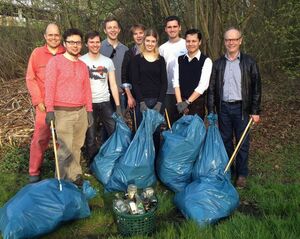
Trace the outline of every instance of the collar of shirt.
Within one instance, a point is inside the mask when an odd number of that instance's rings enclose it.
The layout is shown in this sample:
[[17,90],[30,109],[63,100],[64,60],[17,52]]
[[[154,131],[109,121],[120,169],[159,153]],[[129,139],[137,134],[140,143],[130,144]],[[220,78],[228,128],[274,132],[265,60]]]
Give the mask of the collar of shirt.
[[198,62],[199,60],[201,55],[201,51],[199,49],[197,53],[192,59],[188,54],[187,52],[184,57],[187,57],[189,62],[190,62],[195,58],[197,58]]
[[[113,45],[110,44],[107,39],[105,39],[102,44],[106,44],[104,45],[109,46],[113,48],[114,48]],[[120,43],[119,41],[115,49],[119,47]]]
[[225,58],[229,61],[231,61],[231,62],[236,60],[240,60],[240,52],[239,52],[236,58],[232,60],[231,60],[227,54],[225,54]]

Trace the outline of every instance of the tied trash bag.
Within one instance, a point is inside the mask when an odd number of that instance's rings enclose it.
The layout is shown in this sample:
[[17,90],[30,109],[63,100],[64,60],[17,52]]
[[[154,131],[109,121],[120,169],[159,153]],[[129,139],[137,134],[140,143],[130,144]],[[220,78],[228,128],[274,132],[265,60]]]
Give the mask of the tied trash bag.
[[124,156],[125,157],[120,158],[113,171],[113,173],[108,183],[105,188],[105,190],[110,192],[115,191],[126,191],[128,184],[135,184],[139,188],[145,188],[150,186],[156,183],[155,169],[154,168],[155,150],[153,140],[153,134],[156,129],[164,120],[163,116],[159,113],[151,109],[147,109],[143,114],[143,119],[133,139]]
[[201,226],[204,226],[209,224],[213,224],[217,222],[221,219],[227,217],[238,207],[239,203],[239,197],[237,192],[233,186],[228,178],[224,175],[214,175],[210,177],[203,176],[189,184],[184,190],[180,192],[175,194],[174,201],[175,204],[186,218],[194,220]]
[[224,174],[223,172],[228,161],[228,157],[221,137],[218,129],[216,126],[217,116],[212,114],[208,116],[209,125],[202,155],[199,156],[193,170],[193,176],[195,180],[187,186],[182,192],[176,193],[174,200],[175,203],[185,217],[197,221],[200,226],[216,223],[217,221],[230,215],[237,207],[239,203],[239,196],[236,190],[231,183],[229,173]]
[[[192,174],[194,180],[202,176],[211,175],[209,176],[223,174],[225,168],[228,162],[228,156],[222,139],[218,128],[216,124],[218,119],[216,114],[209,114],[207,118],[209,125],[206,138],[204,147],[202,152],[195,163]],[[230,179],[230,173],[225,175]]]
[[57,179],[47,179],[37,183],[26,185],[0,209],[0,229],[4,239],[13,239],[37,237],[50,232],[57,228],[62,223],[72,220],[84,218],[90,216],[90,211],[87,199],[93,197],[94,193],[89,184],[85,182],[83,186],[85,191],[83,193],[77,186],[70,182],[61,180],[62,186],[62,191],[59,191],[59,184]]
[[201,151],[205,137],[206,129],[202,119],[197,115],[187,115],[182,117],[173,124],[172,131],[167,131],[163,132],[163,142],[158,156],[157,167],[158,176],[165,185],[175,192],[182,191],[186,185],[192,181],[192,171],[194,163]]
[[114,133],[110,137],[101,147],[98,153],[95,157],[91,165],[91,169],[96,177],[103,185],[107,184],[112,173],[114,167],[116,163],[125,153],[130,144],[132,135],[131,131],[127,125],[122,118],[118,116],[114,113],[112,117],[116,121],[116,125]]

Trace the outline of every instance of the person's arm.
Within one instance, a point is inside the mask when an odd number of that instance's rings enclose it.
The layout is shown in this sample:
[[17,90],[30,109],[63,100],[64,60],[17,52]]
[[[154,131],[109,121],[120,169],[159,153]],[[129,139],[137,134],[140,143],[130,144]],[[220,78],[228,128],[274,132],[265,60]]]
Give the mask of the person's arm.
[[182,102],[181,91],[180,92],[179,76],[179,68],[178,59],[174,62],[174,66],[173,70],[174,74],[174,78],[172,79],[173,87],[175,91],[175,95],[177,103]]
[[161,85],[160,92],[159,96],[158,101],[159,102],[163,103],[166,95],[168,84],[167,78],[166,65],[165,61],[163,57],[160,57],[160,79]]
[[141,58],[140,54],[136,56],[135,56],[132,61],[130,65],[131,70],[132,74],[132,84],[135,95],[138,102],[144,101],[143,100],[143,98],[140,87],[141,82],[140,77],[141,79],[140,72],[140,62]]
[[130,67],[131,53],[130,51],[132,50],[129,50],[125,52],[124,58],[122,64],[122,69],[121,73],[122,85],[127,96],[127,103],[129,108],[133,108],[137,105],[136,104],[134,97],[133,97],[131,92],[132,86],[130,78]]
[[217,73],[216,67],[217,63],[216,62],[213,64],[212,71],[209,84],[207,100],[207,105],[208,113],[212,113],[215,112],[215,93],[216,87],[215,89]]
[[260,120],[260,115],[259,117],[260,112],[261,94],[261,79],[259,70],[258,66],[256,62],[254,62],[252,67],[251,68],[251,83],[252,91],[251,89],[252,95],[252,101],[251,112],[251,116],[254,122],[254,123],[258,123]]
[[36,50],[34,50],[31,55],[29,59],[26,76],[26,83],[29,93],[30,94],[33,106],[37,106],[38,105],[41,111],[45,111],[44,102],[41,91],[38,85],[38,83],[36,77],[35,63],[36,59]]
[[46,111],[49,112],[54,112],[54,103],[56,91],[57,77],[57,70],[55,58],[52,58],[48,63],[45,70],[45,99]]
[[118,89],[115,76],[115,71],[112,71],[108,72],[108,79],[110,86],[110,87],[114,101],[116,106],[120,106],[119,92]]
[[197,99],[199,97],[206,91],[209,86],[209,84],[212,68],[212,62],[210,58],[206,58],[206,59],[203,66],[201,76],[198,85],[195,89],[193,93],[191,94],[187,100],[191,103]]
[[84,71],[84,92],[86,93],[84,93],[86,97],[86,105],[85,105],[87,113],[88,112],[92,112],[92,95],[90,83],[88,68],[84,65],[83,69]]

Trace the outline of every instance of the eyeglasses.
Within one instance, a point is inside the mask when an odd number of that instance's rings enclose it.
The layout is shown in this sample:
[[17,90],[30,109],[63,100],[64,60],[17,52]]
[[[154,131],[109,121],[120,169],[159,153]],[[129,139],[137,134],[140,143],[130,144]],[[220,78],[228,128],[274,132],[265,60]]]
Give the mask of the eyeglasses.
[[232,42],[236,42],[242,38],[240,36],[239,38],[233,39],[224,39],[226,43]]
[[116,49],[114,47],[113,50],[110,56],[111,59],[114,58],[114,57],[116,53]]
[[71,45],[72,46],[77,45],[78,46],[82,45],[82,42],[80,41],[64,41],[67,43]]

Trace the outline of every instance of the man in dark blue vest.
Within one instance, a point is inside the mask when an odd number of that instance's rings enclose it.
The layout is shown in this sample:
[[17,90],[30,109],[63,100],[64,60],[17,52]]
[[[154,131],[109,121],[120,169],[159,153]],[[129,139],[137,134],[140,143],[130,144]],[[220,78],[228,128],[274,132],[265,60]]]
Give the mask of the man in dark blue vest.
[[203,120],[205,113],[205,103],[206,91],[209,85],[209,81],[212,69],[212,63],[211,59],[204,55],[200,50],[202,36],[199,30],[195,29],[191,29],[186,31],[185,35],[187,54],[178,57],[178,61],[176,63],[174,67],[174,77],[173,86],[175,90],[175,94],[177,103],[177,109],[179,113],[186,114],[198,114]]

